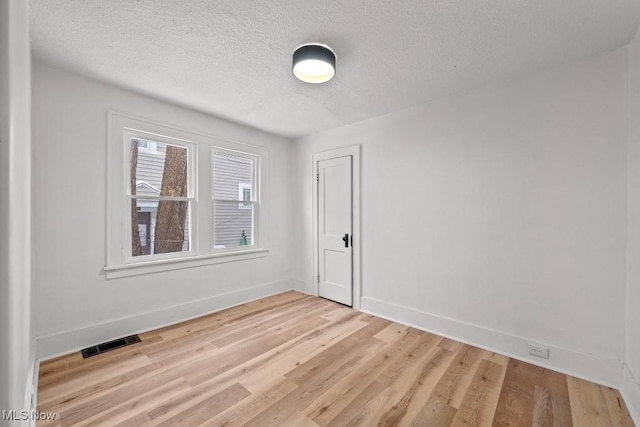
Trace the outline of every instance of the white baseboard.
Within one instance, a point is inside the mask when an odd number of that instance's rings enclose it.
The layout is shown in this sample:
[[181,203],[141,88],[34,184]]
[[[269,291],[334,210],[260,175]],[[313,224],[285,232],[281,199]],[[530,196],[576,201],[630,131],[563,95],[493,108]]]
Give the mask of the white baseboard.
[[293,279],[291,280],[292,286],[292,290],[309,295],[313,295],[313,285],[308,285],[308,283],[302,280],[297,279]]
[[623,398],[626,404],[630,414],[636,426],[640,426],[640,384],[631,372],[627,364],[625,363],[623,371],[623,378],[621,392]]
[[563,348],[555,347],[550,347],[550,359],[541,359],[527,354],[527,343],[536,341],[475,325],[419,311],[415,309],[393,304],[364,296],[361,300],[361,310],[368,313],[475,346],[481,348],[536,365],[618,389],[622,383],[622,362],[617,360],[609,360]]
[[49,359],[124,336],[156,329],[215,312],[234,306],[254,300],[281,293],[292,289],[292,281],[284,280],[213,296],[190,302],[153,311],[117,319],[106,322],[37,338],[37,360],[41,361]]

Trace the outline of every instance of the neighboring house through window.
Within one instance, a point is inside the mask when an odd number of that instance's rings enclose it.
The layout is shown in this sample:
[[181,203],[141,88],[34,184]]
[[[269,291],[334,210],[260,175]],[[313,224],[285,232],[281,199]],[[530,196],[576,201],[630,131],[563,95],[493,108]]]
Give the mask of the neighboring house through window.
[[231,152],[217,148],[212,150],[213,174],[214,236],[214,249],[232,248],[243,246],[252,246],[256,243],[254,237],[255,220],[258,207],[256,195],[251,191],[258,161],[257,157],[244,153]]
[[157,145],[155,142],[147,140],[140,139],[139,141],[138,139],[138,148],[139,152],[157,153]]

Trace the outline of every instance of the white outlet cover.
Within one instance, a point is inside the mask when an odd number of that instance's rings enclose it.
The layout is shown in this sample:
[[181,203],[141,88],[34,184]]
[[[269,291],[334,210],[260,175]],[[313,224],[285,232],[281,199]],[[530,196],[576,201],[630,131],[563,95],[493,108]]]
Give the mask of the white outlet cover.
[[531,355],[542,358],[547,359],[549,359],[549,348],[545,346],[537,344],[531,343],[527,343],[527,346],[528,354]]

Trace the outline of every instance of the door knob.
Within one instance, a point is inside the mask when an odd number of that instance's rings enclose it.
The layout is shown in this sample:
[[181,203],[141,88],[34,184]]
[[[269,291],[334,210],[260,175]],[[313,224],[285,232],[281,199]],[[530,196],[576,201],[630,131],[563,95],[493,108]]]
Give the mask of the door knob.
[[342,239],[343,240],[345,244],[345,248],[348,248],[349,244],[349,235],[347,232]]

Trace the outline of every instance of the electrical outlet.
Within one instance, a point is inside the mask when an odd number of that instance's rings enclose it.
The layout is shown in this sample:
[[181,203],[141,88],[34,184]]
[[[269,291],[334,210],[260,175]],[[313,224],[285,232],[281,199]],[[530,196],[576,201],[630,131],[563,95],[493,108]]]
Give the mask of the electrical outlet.
[[550,348],[539,345],[540,344],[527,343],[528,354],[538,357],[546,359],[549,359],[549,349]]

